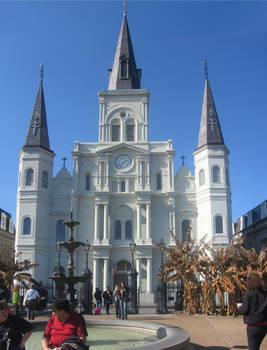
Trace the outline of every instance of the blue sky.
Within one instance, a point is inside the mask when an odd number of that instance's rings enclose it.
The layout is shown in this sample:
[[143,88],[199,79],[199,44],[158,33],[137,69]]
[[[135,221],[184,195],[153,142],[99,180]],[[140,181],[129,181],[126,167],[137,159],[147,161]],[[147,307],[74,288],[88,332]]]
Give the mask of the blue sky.
[[[174,1],[128,1],[127,13],[137,64],[143,71],[142,87],[151,90],[149,121],[149,140],[154,141],[173,139],[176,152],[175,171],[181,166],[181,154],[186,156],[185,163],[194,172],[192,152],[196,149],[198,136],[204,86],[203,59],[207,58],[211,85],[226,145],[230,151],[230,161],[233,216],[234,220],[267,198],[266,170],[267,126],[266,122],[267,100],[267,2],[247,1],[230,2]],[[123,1],[46,1],[0,2],[0,115],[1,121],[0,154],[1,160],[0,183],[0,207],[9,212],[15,217],[19,151],[24,143],[39,84],[41,61],[45,64],[44,87],[51,149],[56,153],[54,165],[54,176],[61,169],[63,155],[68,158],[66,166],[72,172],[71,153],[75,140],[93,142],[98,140],[98,108],[97,91],[108,88],[108,70],[112,65],[122,19]]]

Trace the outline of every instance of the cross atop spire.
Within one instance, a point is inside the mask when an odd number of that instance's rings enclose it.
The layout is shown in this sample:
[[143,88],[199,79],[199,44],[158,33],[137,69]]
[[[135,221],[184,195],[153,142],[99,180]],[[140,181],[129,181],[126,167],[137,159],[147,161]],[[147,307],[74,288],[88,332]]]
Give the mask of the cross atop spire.
[[207,59],[203,60],[204,66],[204,74],[206,79],[208,79],[208,69],[207,60],[205,60]]
[[109,70],[109,83],[108,90],[129,89],[140,89],[141,69],[137,69],[131,38],[127,20],[126,10],[127,4],[126,0],[124,0],[124,12],[123,19],[116,50],[113,66],[111,70]]
[[124,0],[124,5],[123,3],[124,9],[123,11],[124,17],[127,13],[127,0]]
[[65,163],[67,159],[65,156],[62,158],[63,163],[63,167],[61,168],[65,168],[66,166],[65,167]]
[[44,70],[44,64],[42,63],[40,64],[41,68],[40,74],[41,82],[43,80]]

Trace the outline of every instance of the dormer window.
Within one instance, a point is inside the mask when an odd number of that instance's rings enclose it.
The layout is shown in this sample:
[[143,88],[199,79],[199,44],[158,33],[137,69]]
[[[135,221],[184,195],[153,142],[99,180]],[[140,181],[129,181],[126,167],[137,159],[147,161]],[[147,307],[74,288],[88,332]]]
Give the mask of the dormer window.
[[129,79],[129,61],[124,54],[121,58],[120,56],[120,78],[123,79]]

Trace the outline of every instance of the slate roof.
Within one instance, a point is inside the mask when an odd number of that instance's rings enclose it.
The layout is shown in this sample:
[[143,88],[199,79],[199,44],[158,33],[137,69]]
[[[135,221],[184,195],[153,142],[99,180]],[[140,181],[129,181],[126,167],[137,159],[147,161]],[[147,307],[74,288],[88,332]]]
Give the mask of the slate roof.
[[224,141],[219,121],[211,89],[210,84],[208,78],[206,78],[205,85],[202,112],[200,127],[198,142],[198,149],[206,145],[224,145]]
[[48,132],[46,113],[45,102],[43,90],[43,84],[41,79],[37,96],[30,123],[24,147],[40,147],[45,149],[51,152],[50,147]]
[[[127,89],[140,89],[141,85],[141,70],[136,68],[136,63],[132,43],[129,29],[127,19],[126,13],[124,13],[123,19],[118,41],[112,70],[110,70],[109,83],[108,90]],[[128,62],[128,66],[129,72],[127,78],[121,78],[120,65],[120,59],[124,57]]]

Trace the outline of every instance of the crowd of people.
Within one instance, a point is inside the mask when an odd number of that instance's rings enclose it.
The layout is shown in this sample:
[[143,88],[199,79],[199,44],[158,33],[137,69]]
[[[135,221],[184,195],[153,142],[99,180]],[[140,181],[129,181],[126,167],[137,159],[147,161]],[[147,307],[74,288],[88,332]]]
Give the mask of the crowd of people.
[[113,292],[108,285],[104,292],[103,292],[97,287],[94,293],[95,305],[95,314],[100,316],[102,305],[104,304],[106,310],[106,314],[109,315],[110,311],[110,306],[114,304],[115,308],[116,318],[127,319],[127,304],[129,300],[129,290],[125,282],[123,280],[120,285],[116,284]]
[[[74,311],[67,298],[56,298],[53,303],[52,313],[44,332],[42,340],[42,349],[47,350],[51,349],[56,350],[88,350],[89,346],[86,343],[87,333],[85,320],[81,314]],[[258,273],[252,272],[248,275],[247,288],[243,298],[243,302],[237,305],[247,327],[248,350],[259,350],[262,342],[267,332],[267,297],[266,278],[264,283],[262,278]],[[17,306],[20,306],[22,302],[18,286],[14,287],[12,298],[9,290],[5,285],[4,280],[0,280],[0,350],[25,350],[25,344],[30,337],[34,328],[32,324],[19,315]],[[127,304],[129,300],[129,289],[123,281],[119,285],[115,285],[113,292],[108,285],[103,293],[97,287],[94,294],[95,304],[95,311],[99,310],[99,315],[102,305],[102,300],[106,309],[106,314],[110,314],[110,307],[114,302],[116,318],[127,319]],[[28,316],[29,320],[33,320],[36,303],[40,297],[40,295],[33,285],[28,290],[24,297],[23,302],[28,311]],[[8,305],[12,300],[13,310]]]

